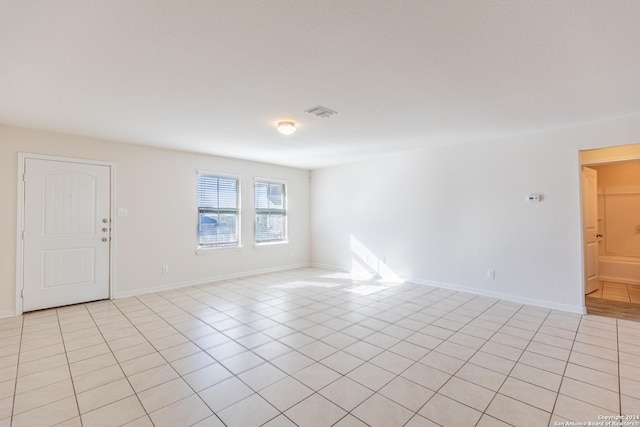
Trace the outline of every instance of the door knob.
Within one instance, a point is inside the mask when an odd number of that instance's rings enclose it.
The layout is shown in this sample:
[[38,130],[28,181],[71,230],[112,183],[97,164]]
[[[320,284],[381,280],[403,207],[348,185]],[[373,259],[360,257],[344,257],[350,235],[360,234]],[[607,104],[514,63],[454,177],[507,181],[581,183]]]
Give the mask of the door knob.
[[102,232],[107,232],[108,230],[108,228],[104,227],[103,229],[102,227]]
[[108,223],[109,222],[107,218],[103,218],[102,222],[104,223]]
[[600,238],[605,237],[601,234],[597,234],[596,237],[598,238]]
[[108,239],[105,237],[103,237],[102,240],[103,242],[107,242]]

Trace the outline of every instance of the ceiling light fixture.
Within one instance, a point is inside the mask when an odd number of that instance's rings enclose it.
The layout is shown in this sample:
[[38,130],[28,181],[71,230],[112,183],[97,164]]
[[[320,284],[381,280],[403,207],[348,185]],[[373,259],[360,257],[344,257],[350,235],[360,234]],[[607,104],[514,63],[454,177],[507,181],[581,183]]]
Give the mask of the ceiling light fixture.
[[290,135],[294,133],[296,131],[295,122],[291,121],[280,121],[279,123],[278,121],[277,129],[281,134],[286,135]]

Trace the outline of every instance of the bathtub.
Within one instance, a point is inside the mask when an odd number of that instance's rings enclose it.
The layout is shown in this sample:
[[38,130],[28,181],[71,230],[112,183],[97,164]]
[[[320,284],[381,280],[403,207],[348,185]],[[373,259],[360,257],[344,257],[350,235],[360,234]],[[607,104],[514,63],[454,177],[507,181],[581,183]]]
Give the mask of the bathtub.
[[640,258],[636,257],[630,257],[610,255],[600,255],[598,261],[598,277],[600,281],[615,282],[640,285]]

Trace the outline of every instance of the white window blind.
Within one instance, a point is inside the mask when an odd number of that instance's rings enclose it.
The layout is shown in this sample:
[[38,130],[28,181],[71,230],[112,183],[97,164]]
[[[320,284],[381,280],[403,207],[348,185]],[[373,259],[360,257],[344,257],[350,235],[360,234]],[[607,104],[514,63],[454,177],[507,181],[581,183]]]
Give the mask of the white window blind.
[[256,180],[254,189],[255,197],[255,239],[256,243],[261,243],[285,241],[287,237],[286,185],[284,183]]
[[222,247],[239,246],[239,180],[234,178],[200,174],[198,178],[199,247]]

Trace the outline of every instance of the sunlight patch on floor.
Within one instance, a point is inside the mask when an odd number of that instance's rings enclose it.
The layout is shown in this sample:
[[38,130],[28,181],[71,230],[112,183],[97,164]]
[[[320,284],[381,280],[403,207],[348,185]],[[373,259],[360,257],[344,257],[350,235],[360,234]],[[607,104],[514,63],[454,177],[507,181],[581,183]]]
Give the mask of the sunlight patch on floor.
[[338,283],[333,283],[310,281],[293,281],[295,282],[290,282],[273,286],[273,288],[288,289],[306,288],[310,287],[327,288],[333,288],[342,285]]

